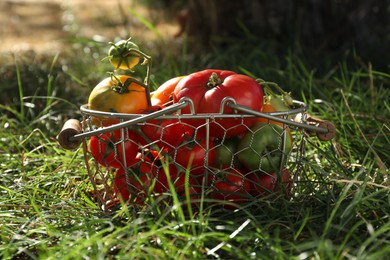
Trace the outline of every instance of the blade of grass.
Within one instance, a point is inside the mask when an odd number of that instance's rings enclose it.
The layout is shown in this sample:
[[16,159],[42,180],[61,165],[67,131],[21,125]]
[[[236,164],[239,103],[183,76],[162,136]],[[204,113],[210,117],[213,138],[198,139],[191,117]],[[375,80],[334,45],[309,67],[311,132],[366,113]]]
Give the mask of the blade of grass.
[[343,201],[346,199],[347,195],[347,194],[352,187],[353,185],[353,183],[348,183],[343,189],[336,202],[335,205],[334,205],[330,215],[327,220],[325,224],[325,226],[321,236],[321,240],[323,241],[327,240],[326,238],[329,234],[331,227],[332,224],[336,216],[336,214],[340,208]]
[[25,115],[23,97],[23,91],[21,77],[20,70],[15,56],[14,59],[15,65],[17,80],[18,90],[19,94],[20,110],[19,118],[24,124],[25,119]]
[[[48,75],[47,90],[46,95],[49,97],[53,96],[53,85],[54,81],[53,70],[56,63],[58,59],[59,55],[59,53],[57,53],[54,57],[50,66],[49,72]],[[46,112],[49,108],[51,104],[52,100],[53,99],[47,99],[44,111]]]
[[354,123],[357,130],[364,141],[369,148],[369,149],[373,154],[378,167],[380,170],[383,176],[387,175],[388,168],[387,167],[370,143],[368,141],[366,137],[358,124],[353,112],[352,111],[347,99],[345,95],[344,96],[344,92],[341,88],[340,91],[340,92],[347,110],[351,117]]

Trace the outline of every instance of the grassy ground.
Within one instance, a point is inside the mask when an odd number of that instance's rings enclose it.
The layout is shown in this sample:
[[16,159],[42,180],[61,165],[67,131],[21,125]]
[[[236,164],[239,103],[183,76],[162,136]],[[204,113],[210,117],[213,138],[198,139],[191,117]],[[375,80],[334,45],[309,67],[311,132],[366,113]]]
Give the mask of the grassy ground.
[[337,137],[329,142],[320,142],[314,137],[308,139],[306,154],[303,159],[304,167],[296,186],[296,194],[291,198],[259,199],[234,211],[205,206],[195,217],[186,215],[186,205],[164,206],[152,205],[139,211],[124,206],[114,212],[104,212],[98,209],[90,194],[90,187],[82,149],[67,151],[58,146],[55,137],[67,117],[79,117],[79,105],[85,103],[89,92],[98,80],[106,76],[109,66],[83,52],[96,53],[101,59],[107,46],[91,41],[73,39],[77,44],[71,46],[68,53],[57,56],[44,57],[33,63],[29,57],[16,57],[16,63],[2,69],[1,90],[5,94],[0,107],[0,157],[0,254],[3,259],[82,259],[129,258],[194,259],[198,258],[249,259],[383,259],[390,254],[390,212],[389,163],[390,73],[374,70],[370,64],[357,61],[357,54],[350,53],[338,60],[326,60],[327,66],[319,68],[306,65],[308,59],[301,54],[292,52],[277,55],[256,44],[245,54],[238,43],[222,51],[217,49],[211,50],[200,59],[195,57],[183,46],[179,59],[156,52],[152,81],[155,86],[174,76],[209,67],[229,69],[279,83],[297,99],[308,103],[312,114],[334,122],[337,128]]

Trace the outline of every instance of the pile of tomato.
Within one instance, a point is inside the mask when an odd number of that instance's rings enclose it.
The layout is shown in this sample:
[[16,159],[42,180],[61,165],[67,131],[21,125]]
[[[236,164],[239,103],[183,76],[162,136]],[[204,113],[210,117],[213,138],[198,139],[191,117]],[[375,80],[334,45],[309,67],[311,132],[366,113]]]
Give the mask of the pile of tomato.
[[[162,110],[185,99],[191,100],[191,104],[164,118],[159,117],[131,126],[93,136],[89,142],[89,152],[100,166],[115,169],[112,183],[114,191],[121,200],[142,203],[151,196],[158,196],[171,193],[173,188],[180,198],[200,199],[202,195],[212,199],[237,202],[245,201],[258,196],[265,196],[281,190],[287,192],[291,184],[291,176],[286,167],[288,156],[292,148],[293,141],[289,125],[259,117],[244,117],[241,112],[236,111],[222,101],[228,97],[238,104],[259,112],[287,111],[292,101],[288,93],[281,90],[277,95],[260,81],[232,71],[215,69],[207,69],[187,75],[176,77],[164,83],[153,92],[149,93],[147,84],[131,76],[113,73],[97,85],[90,94],[87,107],[93,110],[124,114],[148,114]],[[109,59],[116,69],[132,70],[145,56],[130,39],[112,45],[109,51]],[[102,128],[118,123],[120,118],[115,117],[93,116],[91,119],[96,128]],[[220,118],[221,113],[236,116]],[[194,116],[184,116],[190,114]]]

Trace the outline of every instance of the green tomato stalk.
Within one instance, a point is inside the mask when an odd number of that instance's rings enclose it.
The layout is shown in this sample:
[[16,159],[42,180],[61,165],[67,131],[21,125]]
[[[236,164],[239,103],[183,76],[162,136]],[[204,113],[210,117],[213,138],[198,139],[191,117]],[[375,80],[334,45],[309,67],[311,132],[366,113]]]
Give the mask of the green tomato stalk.
[[133,83],[136,83],[141,86],[145,88],[146,88],[146,85],[143,83],[134,78],[127,78],[122,84],[121,80],[114,74],[115,73],[109,72],[110,77],[113,82],[115,82],[114,87],[113,85],[112,90],[120,94],[122,94],[129,93],[130,91],[128,87]]
[[[266,93],[265,99],[265,103],[269,103],[273,105],[278,110],[284,106],[285,110],[287,110],[291,107],[293,106],[293,100],[291,96],[291,93],[289,92],[284,91],[277,83],[271,82],[267,82],[261,79],[257,79],[256,81],[261,85],[265,85],[264,90],[265,95]],[[278,94],[273,91],[270,86],[274,87],[278,93]]]

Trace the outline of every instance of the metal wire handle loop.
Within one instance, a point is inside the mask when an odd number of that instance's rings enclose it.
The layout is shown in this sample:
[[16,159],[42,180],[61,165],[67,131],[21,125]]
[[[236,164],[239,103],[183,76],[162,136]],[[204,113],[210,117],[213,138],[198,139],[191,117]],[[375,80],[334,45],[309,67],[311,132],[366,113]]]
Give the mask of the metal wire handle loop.
[[[186,104],[189,105],[190,109],[190,113],[191,115],[195,115],[196,113],[194,104],[191,98],[185,97],[181,98],[179,101],[179,103],[182,102],[188,103]],[[179,110],[178,114],[181,114]]]
[[[220,114],[224,114],[225,105],[230,104],[232,104],[237,105],[236,100],[233,98],[228,96],[228,97],[223,98],[221,102],[220,110]],[[235,113],[237,113],[237,110],[234,110]]]

